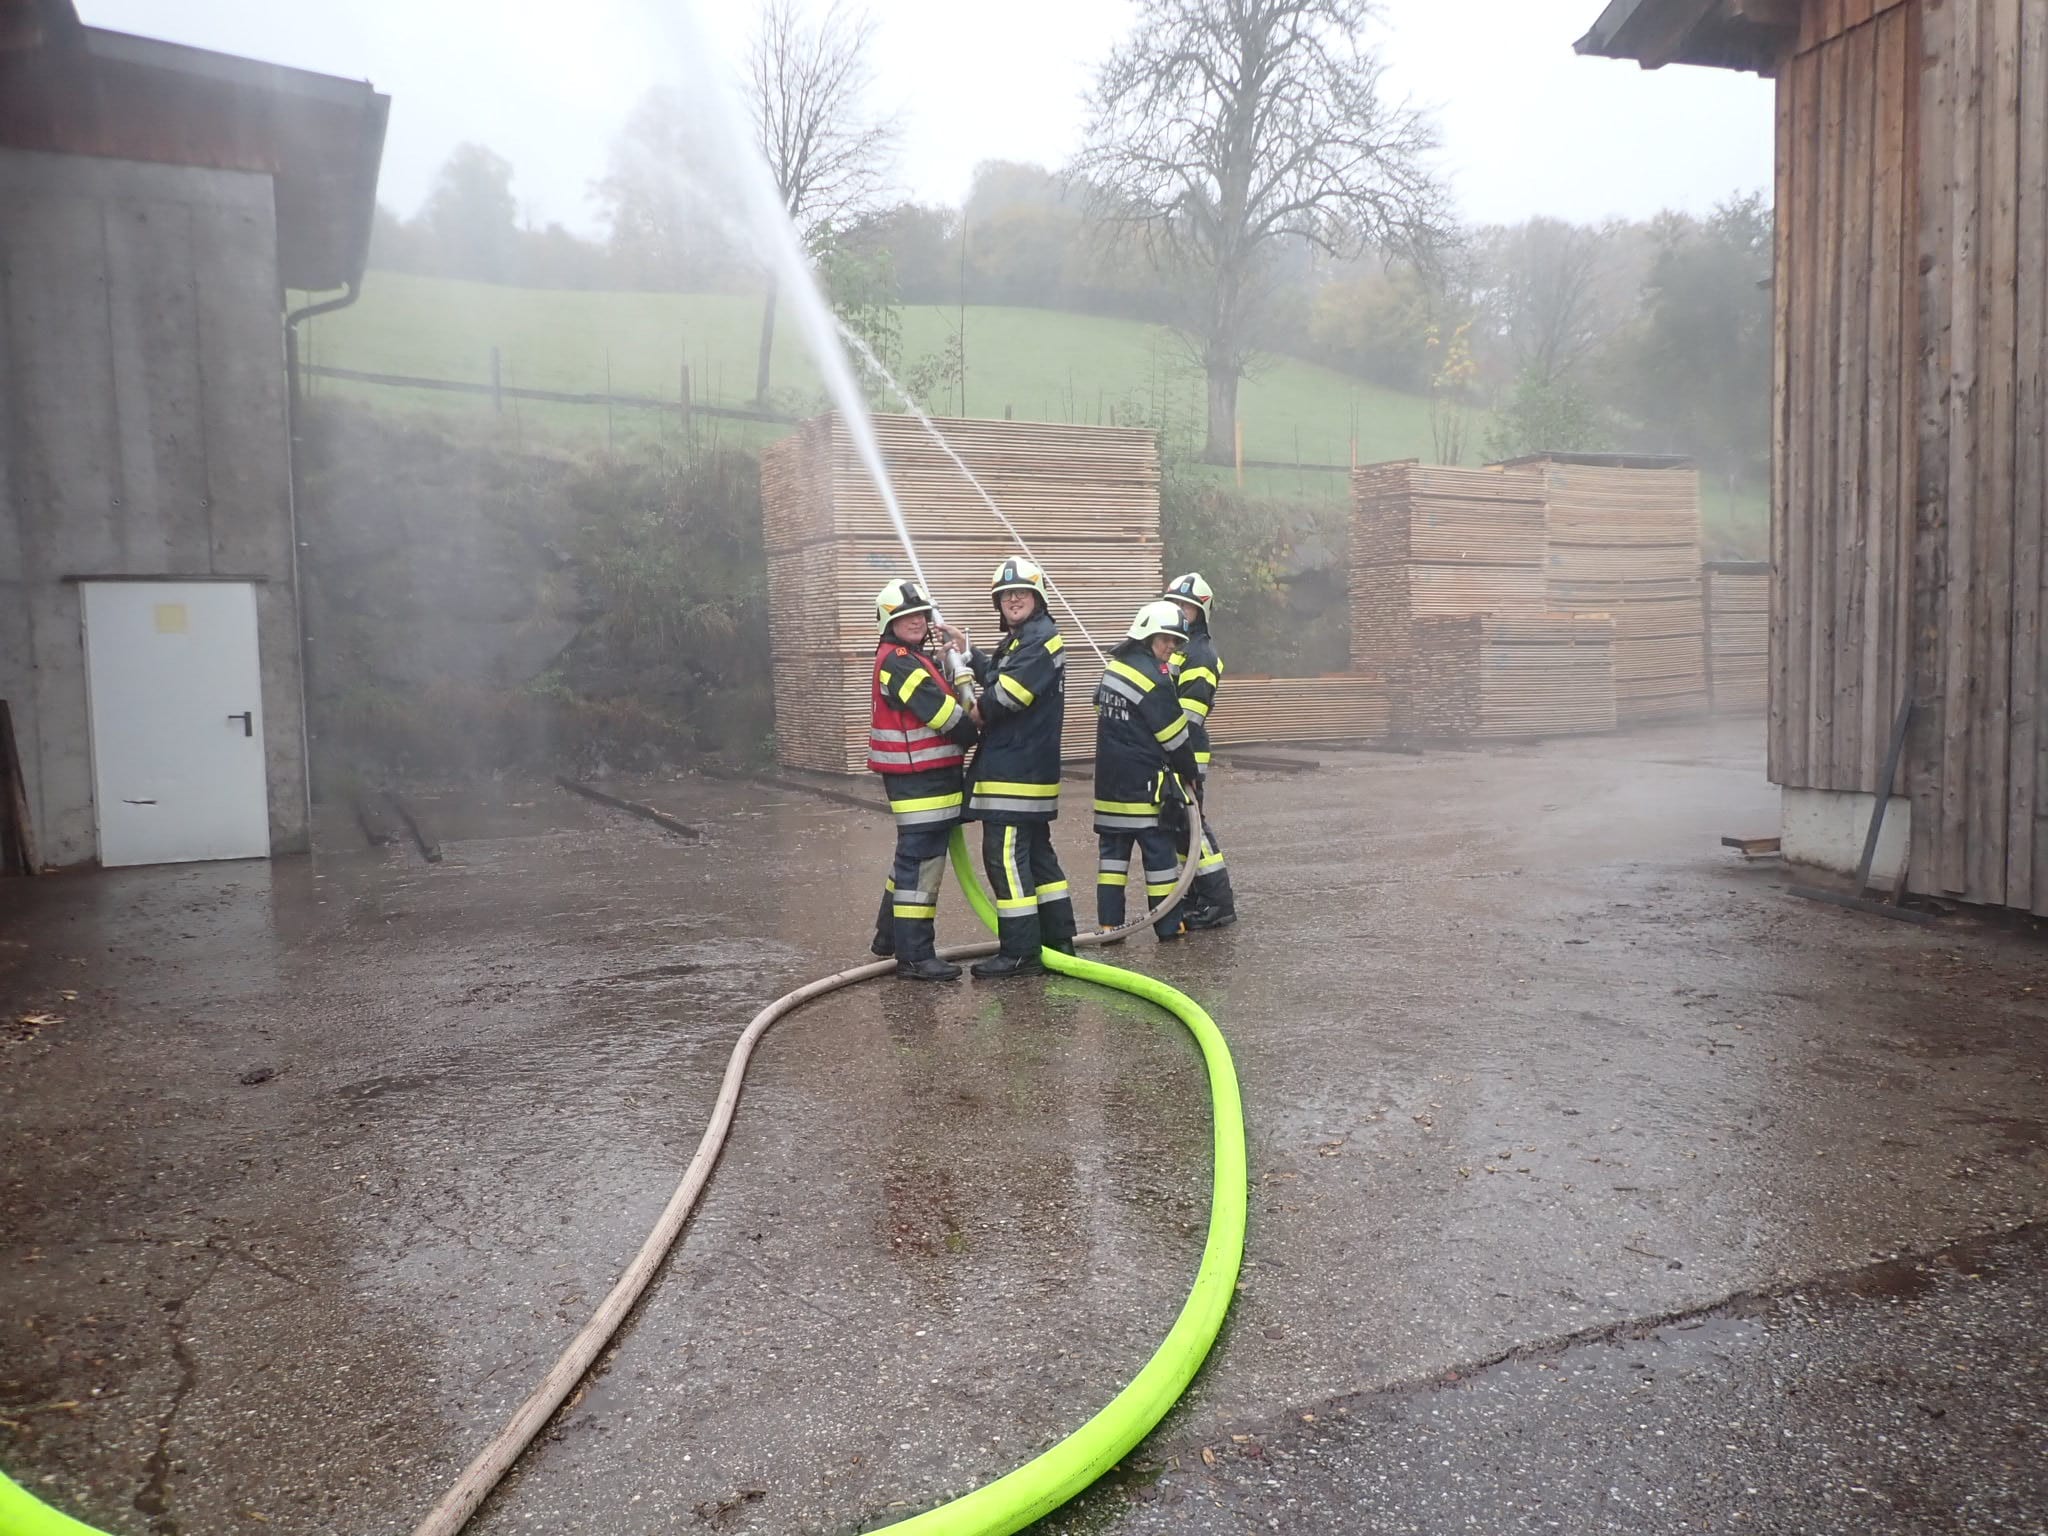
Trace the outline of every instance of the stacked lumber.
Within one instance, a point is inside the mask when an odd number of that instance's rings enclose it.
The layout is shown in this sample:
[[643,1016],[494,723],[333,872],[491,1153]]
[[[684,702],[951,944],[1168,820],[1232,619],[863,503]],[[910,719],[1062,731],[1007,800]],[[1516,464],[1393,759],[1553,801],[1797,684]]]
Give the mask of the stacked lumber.
[[1553,614],[1535,618],[1488,619],[1481,621],[1476,736],[1496,738],[1606,733],[1618,725],[1615,624],[1605,614]]
[[[779,763],[837,774],[865,772],[875,636],[873,596],[888,580],[912,574],[885,505],[836,412],[806,422],[763,451],[760,471]],[[1063,750],[1076,756],[1093,752],[1094,717],[1090,704],[1102,668],[1081,627],[1106,648],[1124,635],[1137,608],[1163,589],[1156,439],[1140,430],[1001,421],[939,420],[938,429],[1043,563],[1065,602],[1053,601],[1052,615],[1066,635],[1068,697]],[[1000,638],[987,589],[989,572],[1017,546],[963,476],[913,417],[873,418],[888,474],[939,608],[984,647]]]
[[1611,732],[1617,723],[1612,622],[1599,615],[1543,615],[1498,617],[1478,616],[1418,620],[1414,626],[1408,668],[1394,696],[1393,718],[1401,734],[1416,739],[1514,739]]
[[1556,612],[1611,615],[1614,623],[1614,670],[1619,724],[1626,725],[1702,713],[1707,706],[1705,609],[1700,571],[1700,515],[1697,471],[1680,461],[1645,461],[1553,455],[1505,466],[1505,478],[1539,483],[1546,517],[1546,606]]
[[1484,614],[1541,614],[1544,610],[1544,518],[1540,486],[1487,471],[1428,467],[1411,460],[1364,467],[1354,472],[1350,565],[1353,668],[1400,678],[1410,646],[1412,627],[1419,621]]
[[1228,675],[1210,722],[1210,740],[1215,747],[1296,741],[1369,741],[1383,739],[1389,732],[1389,693],[1385,679],[1355,672],[1286,678],[1232,674]]
[[[1615,719],[1614,623],[1587,610],[1553,614],[1548,567],[1552,557],[1541,476],[1429,467],[1411,461],[1369,466],[1355,473],[1351,565],[1354,667],[1388,674],[1390,723],[1397,734],[1428,739],[1544,736],[1613,729]],[[1610,576],[1603,557],[1569,574],[1590,582]]]
[[1758,563],[1710,563],[1705,569],[1705,577],[1711,705],[1716,712],[1762,712],[1768,703],[1768,648],[1770,597],[1770,566]]

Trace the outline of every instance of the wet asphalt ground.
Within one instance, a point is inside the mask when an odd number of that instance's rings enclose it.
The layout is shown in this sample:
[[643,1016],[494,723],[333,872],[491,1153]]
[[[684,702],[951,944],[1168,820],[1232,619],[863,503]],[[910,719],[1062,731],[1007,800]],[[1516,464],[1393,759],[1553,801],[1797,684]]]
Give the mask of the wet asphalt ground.
[[[1248,1256],[1232,1320],[1193,1392],[1116,1475],[1045,1524],[1053,1532],[2047,1531],[2048,953],[2036,935],[1961,917],[1921,930],[1795,900],[1779,867],[1741,865],[1716,839],[1777,827],[1754,722],[1474,753],[1293,753],[1316,772],[1220,772],[1213,804],[1247,920],[1180,946],[1112,951],[1203,1001],[1229,1036],[1244,1085],[1253,1183]],[[369,847],[338,817],[312,859],[58,876],[0,890],[0,1467],[109,1532],[405,1532],[537,1379],[643,1237],[693,1148],[733,1036],[762,1001],[862,958],[890,836],[883,817],[792,790],[690,779],[627,790],[707,829],[699,844],[542,785],[419,802],[446,858]],[[1139,1003],[1071,982],[873,984],[813,1005],[769,1034],[701,1213],[618,1346],[478,1520],[482,1532],[857,1532],[904,1517],[1007,1471],[1086,1418],[1139,1368],[1181,1304],[1207,1220],[1209,1127],[1198,1059],[1176,1024]],[[1089,837],[1076,816],[1058,838],[1078,890],[1090,882]],[[941,933],[971,937],[964,905],[948,890]]]

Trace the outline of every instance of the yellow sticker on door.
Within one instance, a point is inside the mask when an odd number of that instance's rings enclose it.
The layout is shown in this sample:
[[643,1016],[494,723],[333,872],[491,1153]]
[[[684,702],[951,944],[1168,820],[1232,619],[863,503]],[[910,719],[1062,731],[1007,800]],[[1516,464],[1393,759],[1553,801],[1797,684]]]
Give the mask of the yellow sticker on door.
[[160,634],[186,634],[189,628],[187,606],[182,603],[159,603],[154,605],[155,631]]

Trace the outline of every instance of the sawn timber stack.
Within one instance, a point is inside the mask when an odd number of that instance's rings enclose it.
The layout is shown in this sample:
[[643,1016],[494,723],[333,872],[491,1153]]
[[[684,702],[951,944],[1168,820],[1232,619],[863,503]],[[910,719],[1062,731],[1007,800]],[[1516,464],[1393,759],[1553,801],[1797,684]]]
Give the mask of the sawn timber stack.
[[[913,574],[883,504],[837,412],[809,420],[762,452],[761,474],[778,759],[785,766],[837,773],[865,772],[875,634],[873,595],[888,580]],[[1163,590],[1158,458],[1154,436],[1137,429],[947,418],[935,424],[1043,563],[1049,577],[1105,650],[1123,637],[1137,609]],[[970,630],[976,643],[991,648],[1001,637],[987,588],[990,571],[1017,546],[962,475],[913,417],[880,415],[873,418],[888,472],[936,600],[950,623]],[[1091,704],[1101,665],[1060,600],[1050,608],[1065,637],[1067,701],[1063,750],[1072,757],[1093,752],[1094,720]]]

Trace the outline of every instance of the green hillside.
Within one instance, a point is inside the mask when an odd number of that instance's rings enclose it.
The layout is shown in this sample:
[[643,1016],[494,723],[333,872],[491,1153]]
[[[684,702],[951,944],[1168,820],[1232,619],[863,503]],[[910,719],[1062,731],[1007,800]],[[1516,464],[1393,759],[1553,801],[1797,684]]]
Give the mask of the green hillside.
[[[741,296],[525,290],[372,271],[357,305],[307,323],[307,362],[367,372],[488,383],[492,347],[499,349],[502,383],[550,390],[677,397],[685,361],[698,405],[750,404],[760,314],[758,300]],[[1141,323],[1039,310],[970,306],[966,312],[966,410],[971,415],[1066,421],[1131,420],[1133,411],[1164,421],[1175,440],[1198,443],[1203,419],[1203,380],[1170,330]],[[1282,359],[1244,383],[1240,400],[1249,460],[1347,464],[1355,419],[1360,461],[1430,454],[1426,402],[1306,363]],[[773,381],[783,407],[805,413],[819,404],[817,376],[785,313],[778,328]],[[940,350],[959,325],[957,309],[909,305],[902,310],[902,355],[907,365]],[[451,412],[489,412],[490,401],[453,394],[373,389],[321,380],[314,387],[384,400],[417,400]],[[537,430],[604,431],[602,410],[521,402],[517,410]],[[633,431],[632,412],[617,411],[613,431]],[[1342,475],[1303,476],[1341,490]]]
[[[751,403],[760,301],[746,296],[528,290],[373,270],[357,305],[305,323],[304,356],[308,363],[374,373],[487,384],[495,346],[504,386],[677,399],[686,362],[696,404],[743,408]],[[1170,329],[1138,322],[1033,309],[970,306],[965,313],[967,415],[1057,421],[1161,420],[1172,443],[1192,453],[1202,443],[1205,381]],[[1243,383],[1239,397],[1247,460],[1291,467],[1248,470],[1247,489],[1257,495],[1309,500],[1344,499],[1347,476],[1308,466],[1347,465],[1355,429],[1358,462],[1434,456],[1426,402],[1308,362],[1274,358]],[[500,421],[506,429],[538,439],[590,442],[674,432],[677,412],[505,400]],[[1768,513],[1760,490],[1703,486],[1709,555],[1761,555]],[[358,397],[379,405],[488,419],[494,409],[489,397],[342,382],[314,377],[315,393]],[[823,407],[817,375],[786,311],[779,323],[773,373],[777,407],[801,415]],[[902,309],[902,357],[907,366],[938,352],[959,326],[959,310],[939,305]],[[772,425],[708,418],[701,424],[725,441],[755,446],[783,430]],[[1486,434],[1480,417],[1467,424],[1468,458]]]

